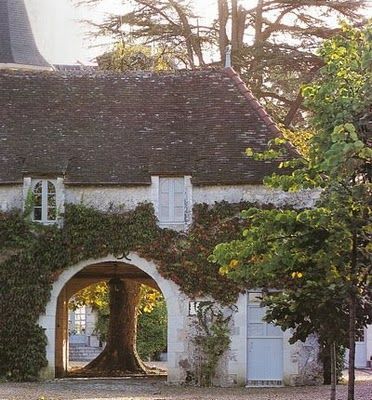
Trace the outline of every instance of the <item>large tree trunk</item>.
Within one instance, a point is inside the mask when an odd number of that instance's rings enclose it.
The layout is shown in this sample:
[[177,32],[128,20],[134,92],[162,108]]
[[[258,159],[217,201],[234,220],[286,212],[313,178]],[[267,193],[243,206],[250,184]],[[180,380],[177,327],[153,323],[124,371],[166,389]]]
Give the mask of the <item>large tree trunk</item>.
[[241,72],[241,68],[242,66],[239,60],[239,56],[244,43],[244,34],[246,26],[246,20],[248,13],[242,6],[238,4],[238,0],[231,0],[231,19],[232,23],[231,30],[231,39],[234,69],[239,73]]
[[137,324],[137,307],[139,300],[140,292],[140,288],[139,284],[133,281],[114,278],[109,281],[109,301],[110,315],[106,347],[101,354],[83,369],[87,371],[95,371],[101,375],[108,374],[112,375],[124,373],[142,373],[146,372],[146,368],[138,356],[136,348]]
[[254,27],[255,31],[254,44],[254,60],[252,61],[251,70],[254,75],[254,79],[256,87],[260,89],[262,88],[264,79],[263,76],[263,70],[261,66],[264,52],[263,46],[264,46],[263,28],[264,18],[263,14],[264,0],[259,0],[256,7],[255,18],[255,23]]
[[169,0],[169,2],[177,13],[179,17],[181,24],[183,28],[183,33],[188,53],[188,59],[189,57],[191,67],[195,69],[194,57],[195,53],[199,62],[199,66],[204,66],[205,64],[203,57],[203,55],[199,37],[195,37],[190,24],[188,18],[183,9],[177,2],[173,0]]
[[225,66],[225,63],[226,49],[229,41],[228,38],[226,29],[229,17],[229,12],[227,0],[218,0],[218,8],[219,30],[219,47],[221,60],[221,64]]

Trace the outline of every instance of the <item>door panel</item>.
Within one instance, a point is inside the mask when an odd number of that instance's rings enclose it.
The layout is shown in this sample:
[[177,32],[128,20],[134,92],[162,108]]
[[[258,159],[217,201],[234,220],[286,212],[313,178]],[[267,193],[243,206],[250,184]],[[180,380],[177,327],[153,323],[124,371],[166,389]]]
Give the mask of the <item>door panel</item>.
[[248,380],[282,380],[283,374],[283,362],[282,339],[278,338],[248,338]]
[[263,320],[266,311],[265,308],[260,306],[259,296],[255,296],[250,293],[249,298],[253,300],[248,303],[248,325],[247,329],[248,335],[248,351],[247,380],[249,385],[273,385],[281,384],[283,377],[283,334],[280,328],[268,323]]

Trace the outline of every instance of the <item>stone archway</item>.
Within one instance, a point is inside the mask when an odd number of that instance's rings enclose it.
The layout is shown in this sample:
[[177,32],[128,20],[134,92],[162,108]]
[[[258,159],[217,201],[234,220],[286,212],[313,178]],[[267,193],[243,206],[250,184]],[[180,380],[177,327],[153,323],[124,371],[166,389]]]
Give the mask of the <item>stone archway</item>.
[[[67,346],[66,340],[58,336],[61,330],[60,321],[57,320],[57,310],[61,308],[60,302],[68,301],[68,294],[63,293],[66,289],[67,283],[79,272],[92,265],[111,263],[122,263],[124,267],[129,264],[138,268],[152,278],[163,294],[166,302],[168,314],[168,382],[178,383],[183,381],[185,376],[185,372],[181,366],[183,361],[188,358],[187,353],[188,345],[187,341],[189,326],[188,307],[189,299],[180,291],[178,286],[174,282],[164,279],[159,273],[154,263],[138,256],[136,253],[132,252],[128,256],[125,262],[113,256],[108,256],[104,258],[86,260],[75,265],[65,270],[54,283],[51,292],[51,296],[46,308],[45,313],[39,319],[39,325],[44,328],[47,339],[46,353],[48,365],[41,373],[43,378],[54,378],[56,375],[56,368],[66,368],[67,362],[58,351],[63,351],[63,346]],[[62,344],[62,350],[58,349],[57,342]],[[67,322],[67,316],[62,316]],[[63,305],[64,309],[68,308]]]

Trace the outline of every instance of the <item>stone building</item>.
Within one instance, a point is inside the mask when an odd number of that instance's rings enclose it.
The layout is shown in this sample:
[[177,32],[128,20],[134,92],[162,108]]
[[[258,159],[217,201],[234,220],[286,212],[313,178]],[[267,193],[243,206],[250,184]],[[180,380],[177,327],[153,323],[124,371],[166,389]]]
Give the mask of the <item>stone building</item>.
[[[23,0],[0,0],[0,209],[23,208],[29,192],[34,193],[33,220],[51,225],[60,221],[66,203],[82,203],[104,210],[123,203],[129,210],[144,201],[153,203],[160,226],[185,231],[192,220],[192,206],[197,203],[232,202],[247,201],[278,204],[290,203],[299,206],[311,205],[315,199],[312,193],[290,195],[263,187],[262,179],[278,167],[274,162],[259,162],[245,156],[244,150],[248,147],[262,151],[269,140],[279,134],[276,126],[232,68],[163,74],[145,73],[125,75],[118,73],[64,69],[59,71],[45,61],[36,48]],[[53,284],[50,301],[39,322],[46,332],[48,366],[42,374],[46,377],[63,376],[67,369],[68,347],[67,302],[79,289],[105,279],[114,268],[124,277],[155,283],[165,297],[168,313],[168,382],[182,383],[186,375],[185,365],[189,362],[189,331],[194,318],[190,312],[194,304],[175,283],[162,277],[153,263],[131,252],[125,264],[112,256],[84,261],[64,271]],[[224,361],[219,384],[290,385],[307,383],[318,380],[317,344],[315,340],[289,345],[290,332],[285,332],[263,321],[264,309],[259,305],[256,292],[240,294],[231,332],[231,348]]]

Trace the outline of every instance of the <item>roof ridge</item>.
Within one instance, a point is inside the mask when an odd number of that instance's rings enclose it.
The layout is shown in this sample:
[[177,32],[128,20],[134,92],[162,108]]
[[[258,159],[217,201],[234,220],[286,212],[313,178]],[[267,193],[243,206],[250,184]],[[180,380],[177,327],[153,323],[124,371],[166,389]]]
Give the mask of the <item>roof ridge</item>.
[[270,130],[270,132],[276,136],[281,135],[281,131],[265,109],[247,86],[238,73],[231,67],[226,67],[223,71],[235,84],[240,93],[247,99],[249,103],[252,107],[262,119]]
[[13,69],[5,70],[0,69],[0,74],[12,73],[15,75],[39,74],[46,73],[59,77],[64,77],[68,78],[73,77],[91,77],[96,78],[115,77],[123,79],[137,79],[174,78],[172,77],[178,78],[210,75],[211,76],[219,75],[223,74],[223,69],[214,67],[201,69],[187,70],[186,69],[169,71],[149,71],[145,70],[133,71],[125,71],[103,70],[99,69],[94,66],[88,66],[78,67],[66,65],[67,66],[54,65],[54,70],[50,71],[50,70],[45,71],[39,70],[17,70]]

